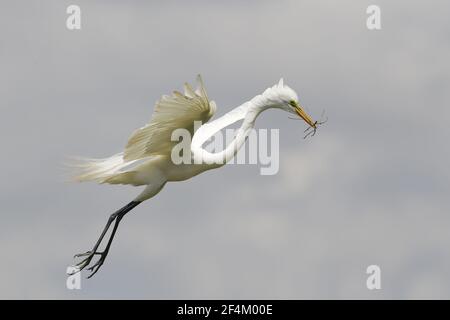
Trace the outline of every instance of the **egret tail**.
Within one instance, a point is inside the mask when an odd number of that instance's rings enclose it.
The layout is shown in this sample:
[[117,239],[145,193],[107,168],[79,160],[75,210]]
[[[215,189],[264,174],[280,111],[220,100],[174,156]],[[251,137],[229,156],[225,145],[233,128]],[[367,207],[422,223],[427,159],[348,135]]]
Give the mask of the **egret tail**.
[[89,181],[93,181],[103,183],[118,172],[123,167],[127,165],[123,159],[123,153],[119,153],[110,157],[102,159],[80,158],[73,158],[71,162],[67,165],[74,169],[73,180],[80,182]]

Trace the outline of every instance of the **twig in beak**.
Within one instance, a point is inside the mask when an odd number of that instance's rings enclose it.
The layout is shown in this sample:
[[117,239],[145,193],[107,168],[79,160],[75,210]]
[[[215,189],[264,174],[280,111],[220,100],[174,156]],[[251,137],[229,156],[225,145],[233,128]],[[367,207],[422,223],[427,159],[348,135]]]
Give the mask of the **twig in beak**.
[[314,123],[315,128],[311,126],[307,128],[304,132],[305,133],[307,133],[304,137],[305,140],[308,136],[314,136],[317,130],[317,126],[318,122],[316,120]]
[[[303,132],[307,134],[304,137],[305,140],[308,136],[314,136],[316,133],[318,126],[323,124],[327,122],[328,121],[328,117],[326,117],[326,119],[322,121],[317,121],[314,122],[314,127],[312,126],[307,127]],[[304,119],[298,118],[288,117],[289,119],[296,120],[302,120]],[[321,116],[321,120],[324,116],[325,112],[325,110],[323,110]]]

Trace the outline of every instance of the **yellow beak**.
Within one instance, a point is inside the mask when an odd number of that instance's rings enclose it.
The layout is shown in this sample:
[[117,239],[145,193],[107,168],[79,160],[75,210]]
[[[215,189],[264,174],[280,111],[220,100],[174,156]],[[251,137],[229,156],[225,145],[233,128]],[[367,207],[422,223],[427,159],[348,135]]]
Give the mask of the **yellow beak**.
[[295,110],[298,115],[308,124],[315,129],[316,129],[316,122],[314,122],[311,118],[301,107],[298,103],[295,103]]

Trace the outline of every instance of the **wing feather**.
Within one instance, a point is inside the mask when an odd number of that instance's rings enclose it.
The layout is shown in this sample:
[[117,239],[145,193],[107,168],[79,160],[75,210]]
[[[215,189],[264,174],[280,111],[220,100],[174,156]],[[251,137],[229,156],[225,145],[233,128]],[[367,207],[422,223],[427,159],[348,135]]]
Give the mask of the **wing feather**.
[[200,75],[197,76],[198,88],[194,91],[190,85],[186,83],[184,87],[185,94],[183,94],[175,90],[171,96],[165,95],[156,103],[150,123],[143,127],[136,130],[129,139],[125,149],[123,157],[125,161],[129,161],[139,159],[157,154],[170,154],[172,147],[178,142],[170,140],[173,131],[179,128],[188,129],[193,136],[194,130],[194,121],[201,121],[205,123],[213,116],[216,110],[215,102],[209,101]]

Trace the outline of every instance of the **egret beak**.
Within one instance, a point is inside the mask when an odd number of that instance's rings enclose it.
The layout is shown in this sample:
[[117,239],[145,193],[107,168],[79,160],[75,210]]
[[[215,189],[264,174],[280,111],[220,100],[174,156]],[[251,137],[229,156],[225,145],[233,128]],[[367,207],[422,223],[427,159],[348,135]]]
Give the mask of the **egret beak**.
[[293,105],[297,114],[309,125],[315,129],[316,129],[316,126],[317,122],[314,122],[311,118],[302,108],[297,102],[293,101]]

